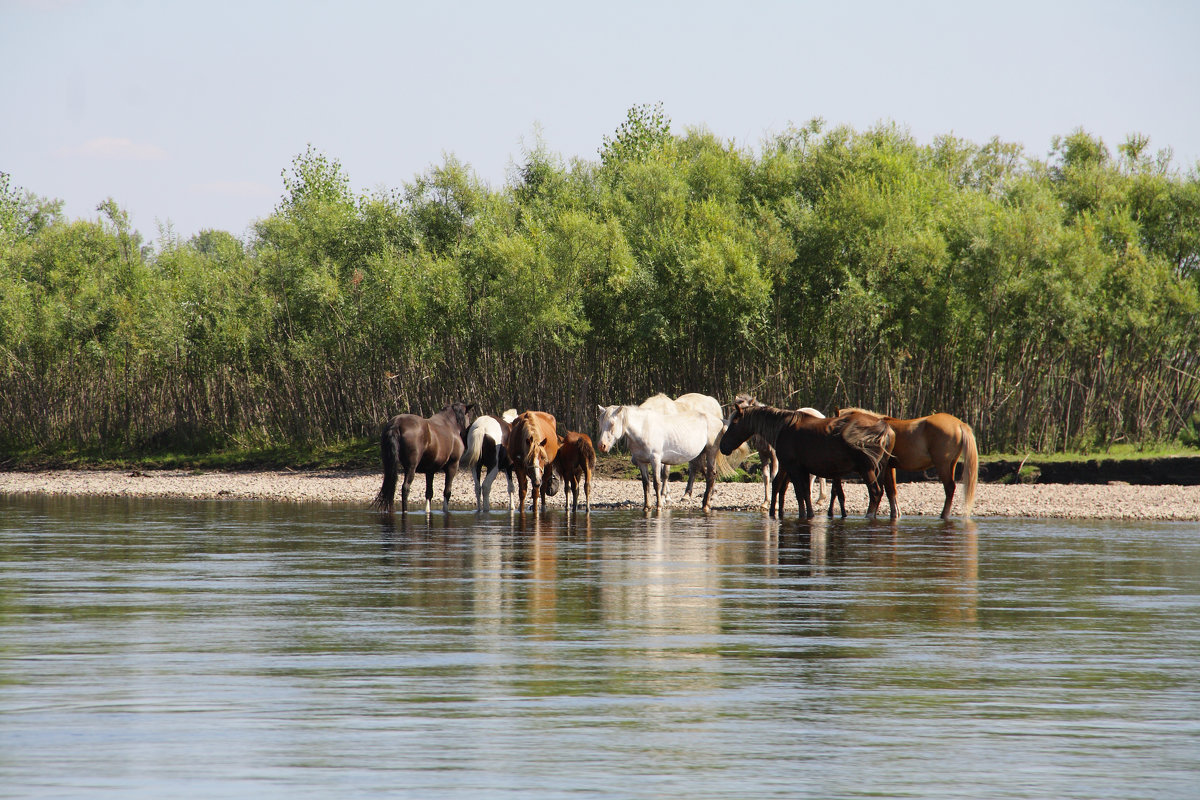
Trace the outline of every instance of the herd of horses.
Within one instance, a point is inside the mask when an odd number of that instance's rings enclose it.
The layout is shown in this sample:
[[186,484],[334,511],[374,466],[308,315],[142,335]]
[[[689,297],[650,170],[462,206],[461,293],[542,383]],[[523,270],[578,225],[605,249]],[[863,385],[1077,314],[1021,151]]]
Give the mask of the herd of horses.
[[555,417],[545,411],[511,409],[498,416],[484,414],[469,420],[475,404],[452,403],[429,418],[403,413],[386,422],[379,437],[384,479],[373,505],[387,512],[394,510],[396,485],[401,482],[401,511],[408,511],[411,484],[418,473],[426,476],[425,513],[431,512],[434,476],[444,474],[443,510],[448,512],[453,480],[460,467],[471,470],[477,511],[489,511],[491,488],[500,471],[507,477],[510,512],[525,511],[528,491],[532,513],[563,489],[568,510],[577,513],[582,480],[586,513],[591,511],[590,492],[597,451],[608,453],[624,438],[634,465],[640,469],[645,509],[651,509],[651,487],[657,509],[669,504],[667,475],[671,466],[689,464],[685,496],[690,496],[698,473],[706,478],[702,508],[710,512],[713,487],[718,475],[726,475],[755,448],[763,466],[764,510],[782,517],[787,486],[793,486],[802,517],[814,517],[811,489],[814,479],[821,479],[819,501],[824,495],[824,481],[829,481],[829,517],[840,500],[842,517],[846,515],[842,478],[858,476],[869,491],[867,517],[875,517],[886,495],[892,520],[901,515],[896,497],[896,470],[917,471],[935,469],[946,493],[941,516],[948,519],[955,493],[957,463],[963,461],[963,516],[971,515],[978,478],[978,451],[972,427],[950,414],[938,413],[914,419],[898,419],[858,408],[840,409],[828,417],[813,408],[786,410],[764,405],[749,394],[738,395],[726,409],[712,396],[689,392],[673,399],[658,393],[639,405],[599,406],[597,444],[585,433],[568,431],[560,435]]

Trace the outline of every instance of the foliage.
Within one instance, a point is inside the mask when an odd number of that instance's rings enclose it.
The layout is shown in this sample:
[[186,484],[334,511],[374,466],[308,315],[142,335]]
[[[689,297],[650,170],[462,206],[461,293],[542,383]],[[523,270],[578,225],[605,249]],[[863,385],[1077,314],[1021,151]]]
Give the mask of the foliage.
[[1152,152],[1147,137],[1132,134],[1114,153],[1084,130],[1055,139],[1049,160],[1028,159],[1020,146],[995,140],[979,145],[946,135],[926,145],[889,123],[862,132],[812,119],[747,151],[700,128],[677,134],[659,105],[633,107],[593,160],[566,163],[539,143],[523,153],[505,186],[492,189],[452,156],[395,190],[358,195],[338,161],[308,147],[283,174],[283,197],[246,242],[222,231],[205,231],[184,242],[168,234],[147,247],[114,200],[101,203],[93,220],[64,220],[61,206],[0,182],[0,445],[10,451],[172,454],[333,448],[374,435],[383,420],[400,411],[430,414],[455,397],[489,408],[546,407],[571,429],[589,431],[595,403],[632,402],[654,392],[702,391],[726,399],[745,389],[781,406],[866,406],[905,417],[946,410],[973,424],[985,450],[1096,450],[1121,442],[1144,444],[1194,436],[1200,388],[1200,175],[1173,171],[1169,151]]

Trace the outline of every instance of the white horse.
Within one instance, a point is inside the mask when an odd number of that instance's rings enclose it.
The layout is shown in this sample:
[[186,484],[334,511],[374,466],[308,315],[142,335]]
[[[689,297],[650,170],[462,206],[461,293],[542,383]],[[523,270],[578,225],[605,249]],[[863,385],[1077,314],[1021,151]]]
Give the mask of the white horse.
[[[670,414],[690,411],[709,414],[723,420],[724,414],[721,403],[714,397],[695,392],[683,394],[674,399],[662,393],[658,393],[648,398],[640,404],[641,408],[658,410],[665,414]],[[718,448],[715,466],[717,477],[728,478],[737,473],[728,458],[720,453]],[[699,456],[695,463],[689,463],[688,476],[684,496],[692,497],[695,475],[705,467]],[[744,453],[738,453],[742,459],[750,453],[748,444]]]
[[725,424],[721,417],[702,412],[688,411],[672,414],[636,406],[599,406],[599,427],[598,448],[606,454],[623,437],[627,437],[633,463],[640,468],[644,491],[644,509],[650,509],[649,488],[652,479],[655,491],[656,507],[660,509],[669,502],[666,468],[672,465],[694,462],[704,457],[706,485],[702,506],[706,512],[710,510],[711,493],[715,477],[716,456]]
[[[500,416],[482,415],[474,421],[468,430],[464,452],[460,460],[460,466],[469,469],[473,479],[478,512],[490,511],[490,494],[492,485],[500,470],[506,471],[509,511],[513,511],[514,497],[514,488],[512,472],[506,449],[507,437],[517,413],[515,409],[509,409]],[[486,476],[481,480],[481,471],[486,471]]]
[[[761,506],[762,510],[772,509],[775,500],[774,489],[774,482],[779,473],[779,461],[772,443],[766,441],[762,436],[755,434],[742,445],[743,449],[752,446],[758,451],[762,468],[764,495],[764,500]],[[739,394],[734,401],[735,406],[741,408],[764,405],[749,394]],[[817,500],[819,504],[826,496],[826,479],[810,476],[809,481],[810,495],[813,482],[817,482],[819,493]],[[822,419],[826,416],[812,407],[796,409]],[[778,490],[786,494],[786,484]],[[782,515],[782,502],[780,502],[780,512]],[[749,449],[744,453],[748,455]],[[735,455],[740,452],[735,450]]]

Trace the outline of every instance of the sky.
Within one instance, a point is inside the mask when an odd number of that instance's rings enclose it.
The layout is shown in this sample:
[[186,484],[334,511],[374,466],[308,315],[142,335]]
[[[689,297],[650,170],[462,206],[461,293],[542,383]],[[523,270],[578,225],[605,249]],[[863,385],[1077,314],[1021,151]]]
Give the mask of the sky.
[[341,164],[355,192],[398,189],[453,155],[498,189],[537,141],[564,159],[596,159],[604,137],[615,132],[632,105],[661,103],[677,134],[697,126],[746,148],[815,117],[859,130],[894,121],[923,144],[947,133],[982,145],[993,137],[1022,144],[1030,157],[1047,158],[1054,138],[1083,128],[1115,150],[1131,132],[1149,136],[1151,150],[1172,148],[1175,167],[1186,172],[1200,160],[1200,3],[1155,1],[841,2],[606,0],[602,2],[334,2],[47,0],[0,0],[0,167],[14,186],[62,202],[68,218],[97,219],[96,206],[111,196],[151,243],[167,230],[185,238],[209,228],[249,238],[255,221],[271,214],[283,193],[282,174],[309,145]]

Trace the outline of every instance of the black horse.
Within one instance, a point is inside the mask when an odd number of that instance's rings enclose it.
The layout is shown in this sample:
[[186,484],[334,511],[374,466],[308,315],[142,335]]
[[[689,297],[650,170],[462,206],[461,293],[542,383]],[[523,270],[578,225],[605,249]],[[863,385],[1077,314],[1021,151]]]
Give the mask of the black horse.
[[383,470],[383,483],[372,505],[384,511],[393,511],[396,486],[400,471],[404,474],[402,490],[402,511],[407,513],[410,488],[416,472],[426,474],[426,514],[431,512],[434,474],[440,472],[445,474],[443,512],[448,511],[452,483],[459,467],[459,461],[464,449],[469,413],[474,406],[455,402],[428,419],[411,414],[400,414],[383,426],[380,438],[380,448]]

